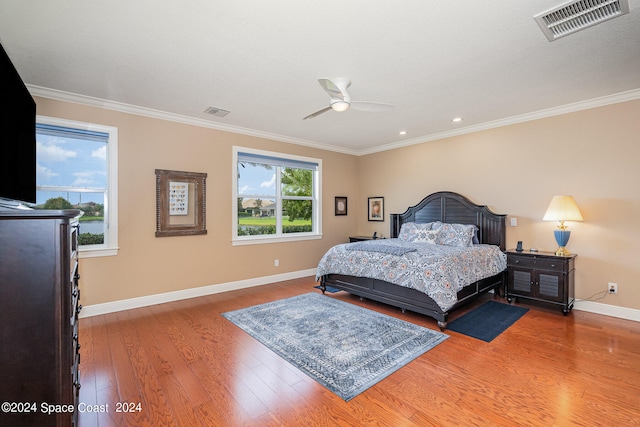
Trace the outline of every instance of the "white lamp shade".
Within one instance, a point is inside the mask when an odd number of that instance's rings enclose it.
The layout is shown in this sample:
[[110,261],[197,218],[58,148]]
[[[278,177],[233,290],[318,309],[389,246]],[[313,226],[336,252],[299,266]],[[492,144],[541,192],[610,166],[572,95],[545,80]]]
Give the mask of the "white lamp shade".
[[573,197],[564,195],[566,196],[554,196],[543,218],[544,221],[583,221],[583,218]]

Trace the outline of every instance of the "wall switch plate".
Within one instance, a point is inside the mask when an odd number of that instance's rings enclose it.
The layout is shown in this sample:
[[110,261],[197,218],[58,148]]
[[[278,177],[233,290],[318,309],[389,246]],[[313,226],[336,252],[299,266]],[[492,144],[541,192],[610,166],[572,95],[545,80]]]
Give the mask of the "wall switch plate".
[[510,219],[510,225],[515,227],[515,226],[519,225],[517,223],[517,218],[513,217],[511,218]]

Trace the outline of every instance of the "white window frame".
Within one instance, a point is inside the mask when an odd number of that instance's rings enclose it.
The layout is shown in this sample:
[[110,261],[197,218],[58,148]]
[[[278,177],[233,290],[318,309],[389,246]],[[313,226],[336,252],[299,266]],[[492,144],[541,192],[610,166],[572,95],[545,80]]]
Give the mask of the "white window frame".
[[[271,243],[298,241],[320,239],[322,238],[322,194],[321,190],[322,176],[322,159],[299,156],[277,152],[266,151],[243,147],[233,146],[232,167],[232,246]],[[304,233],[283,233],[271,235],[238,236],[238,226],[237,222],[238,214],[237,202],[238,198],[238,153],[244,153],[296,161],[311,163],[316,163],[318,166],[313,178],[313,200],[312,202],[314,207],[312,220],[313,228],[312,232]],[[281,213],[281,202],[283,197],[279,188],[276,197],[278,199],[276,203]],[[282,221],[279,214],[277,221]],[[287,196],[286,198],[295,198]]]
[[42,124],[89,131],[99,132],[108,134],[107,153],[107,172],[108,176],[104,207],[105,211],[105,243],[100,245],[94,245],[80,246],[79,251],[79,258],[86,258],[118,255],[118,198],[117,194],[118,186],[118,182],[117,178],[118,174],[118,129],[114,127],[94,124],[38,115],[37,114],[36,119],[37,124]]

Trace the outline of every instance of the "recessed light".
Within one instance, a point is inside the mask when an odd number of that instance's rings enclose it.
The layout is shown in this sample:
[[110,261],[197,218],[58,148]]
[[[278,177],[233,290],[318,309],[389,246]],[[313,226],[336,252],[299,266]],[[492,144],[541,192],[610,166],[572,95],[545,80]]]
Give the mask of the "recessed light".
[[460,117],[455,117],[457,118],[453,118],[452,121],[453,122],[461,122],[462,120],[462,118]]
[[407,132],[403,130],[404,131],[400,131],[399,134],[402,135],[406,135],[407,133]]

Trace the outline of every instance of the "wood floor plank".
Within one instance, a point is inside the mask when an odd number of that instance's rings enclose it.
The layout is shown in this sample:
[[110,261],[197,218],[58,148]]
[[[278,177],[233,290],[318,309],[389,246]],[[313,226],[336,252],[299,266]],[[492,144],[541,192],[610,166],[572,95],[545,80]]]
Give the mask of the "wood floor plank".
[[[577,426],[640,425],[640,323],[577,311],[565,316],[554,307],[516,303],[531,309],[516,323],[490,343],[449,331],[450,338],[346,403],[221,316],[225,312],[310,292],[316,284],[311,277],[87,318],[80,320],[81,366],[80,402],[115,405],[124,401],[141,403],[143,410],[137,413],[114,413],[81,414],[80,427],[142,425],[165,426],[447,426],[451,425],[504,426]],[[436,330],[435,320],[341,292],[328,296]],[[505,302],[499,296],[487,295],[450,316],[454,319],[489,299]]]
[[[79,324],[79,336],[83,336],[82,344],[80,349],[81,353],[81,368],[80,373],[81,385],[81,392],[80,396],[82,396],[83,410],[87,404],[92,406],[97,404],[96,400],[97,396],[96,389],[96,377],[92,375],[84,377],[82,370],[86,370],[89,372],[95,372],[95,355],[93,333],[93,318],[88,318]],[[84,410],[78,414],[78,422],[84,427],[98,427],[98,417],[97,412]]]
[[136,425],[169,426],[175,422],[175,418],[168,406],[165,396],[142,345],[138,334],[140,321],[137,317],[141,315],[139,311],[133,312],[117,312],[118,323],[114,325],[114,329],[120,332],[117,340],[114,335],[112,351],[117,355],[114,359],[120,360],[120,365],[125,375],[118,376],[118,388],[121,400],[116,404],[116,408],[123,411],[123,419],[126,424]]

